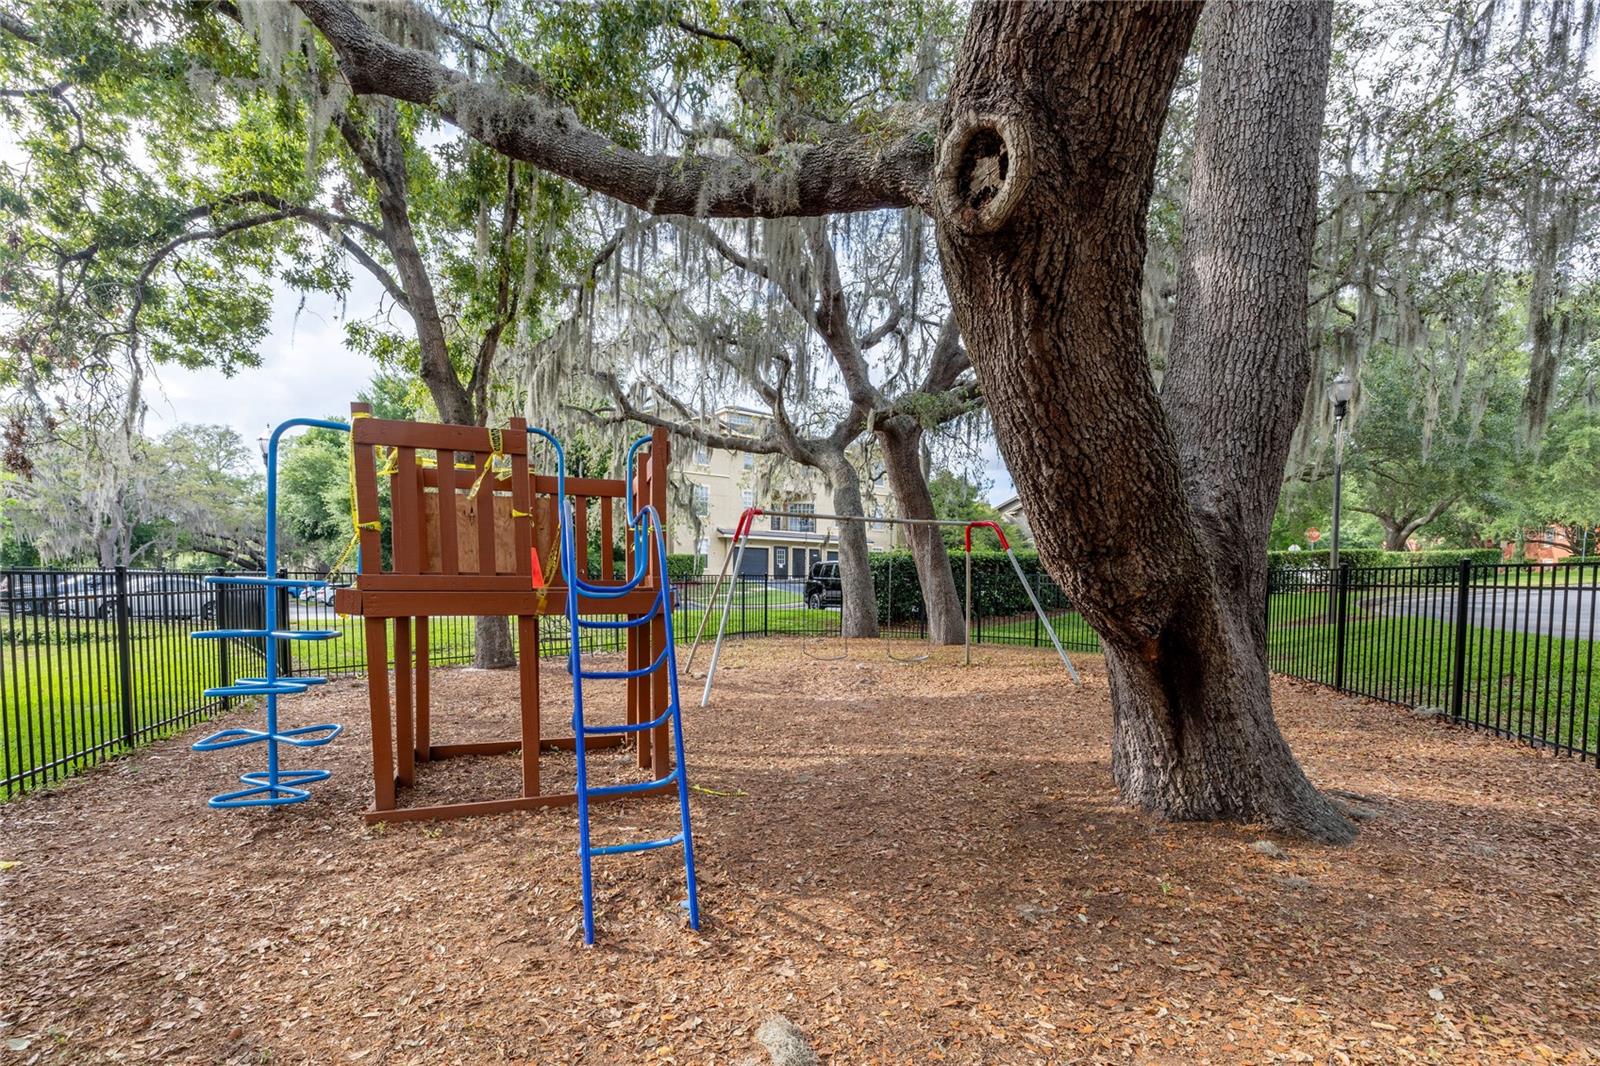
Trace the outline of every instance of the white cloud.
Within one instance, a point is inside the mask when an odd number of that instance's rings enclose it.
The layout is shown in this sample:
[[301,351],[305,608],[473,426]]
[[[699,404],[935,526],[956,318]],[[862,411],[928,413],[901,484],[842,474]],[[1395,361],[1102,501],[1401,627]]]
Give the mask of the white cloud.
[[261,367],[240,371],[230,378],[215,370],[190,370],[173,366],[159,368],[149,390],[148,431],[156,435],[180,423],[227,424],[252,443],[266,427],[294,417],[344,417],[354,396],[370,382],[376,367],[368,357],[345,346],[343,324],[345,317],[366,317],[377,311],[379,287],[364,276],[358,276],[348,301],[343,304],[323,294],[307,294],[302,306],[300,294],[281,287],[275,292],[269,336],[263,341]]

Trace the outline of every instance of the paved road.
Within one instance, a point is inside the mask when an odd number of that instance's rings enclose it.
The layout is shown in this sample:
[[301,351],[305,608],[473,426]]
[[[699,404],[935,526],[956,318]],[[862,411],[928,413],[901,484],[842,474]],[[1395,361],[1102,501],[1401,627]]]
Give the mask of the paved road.
[[[1600,639],[1600,585],[1540,588],[1498,588],[1472,587],[1470,603],[1470,623],[1479,626],[1581,639]],[[1456,616],[1456,594],[1454,589],[1422,589],[1412,593],[1380,595],[1367,602],[1369,608],[1391,615],[1409,615],[1454,621]]]

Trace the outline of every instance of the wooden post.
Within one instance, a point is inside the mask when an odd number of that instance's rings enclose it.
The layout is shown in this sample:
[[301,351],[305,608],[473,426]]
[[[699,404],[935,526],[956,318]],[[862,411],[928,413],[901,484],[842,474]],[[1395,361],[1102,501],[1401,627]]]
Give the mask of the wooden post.
[[386,626],[384,619],[367,618],[364,623],[371,724],[374,777],[374,809],[378,811],[392,810],[395,806],[395,779],[390,728]]
[[523,797],[537,797],[540,793],[540,769],[539,764],[541,735],[539,694],[538,617],[520,614],[517,618],[519,648],[518,659],[521,717]]
[[415,784],[415,745],[414,741],[415,707],[413,701],[412,674],[411,618],[399,617],[394,620],[394,658],[397,783],[409,787]]
[[430,715],[429,619],[426,615],[415,619],[415,692],[416,708],[415,757],[418,762],[428,762],[431,756]]

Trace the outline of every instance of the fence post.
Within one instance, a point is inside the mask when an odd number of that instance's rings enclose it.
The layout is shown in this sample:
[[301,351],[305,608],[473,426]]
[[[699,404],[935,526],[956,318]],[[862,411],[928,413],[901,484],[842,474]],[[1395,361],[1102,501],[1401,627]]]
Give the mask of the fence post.
[[[216,641],[218,652],[218,674],[220,687],[227,687],[231,685],[231,670],[229,652],[230,639],[224,638]],[[220,630],[229,628],[226,612],[226,590],[228,586],[218,584],[214,586],[216,598],[214,620],[215,628]],[[221,701],[224,711],[232,708],[232,698],[224,696]]]
[[[1033,635],[1033,639],[1032,643],[1034,648],[1040,647],[1040,635],[1041,637],[1039,614],[1035,612],[1032,624]],[[1037,586],[1036,577],[1033,583]]]
[[1335,614],[1335,654],[1334,687],[1342,692],[1345,688],[1346,646],[1347,640],[1348,592],[1350,581],[1350,563],[1341,561],[1336,577]]
[[[292,628],[289,615],[290,605],[289,589],[285,586],[275,586],[269,591],[277,598],[277,613],[278,629],[285,630]],[[292,641],[280,640],[278,649],[279,671],[281,676],[292,677],[294,673],[291,648]],[[287,578],[287,568],[279,567],[276,576],[281,579]]]
[[[770,635],[769,613],[770,607],[770,589],[764,587],[763,592],[763,618],[762,635],[766,636]],[[804,610],[803,595],[803,585],[802,588],[802,611]]]
[[119,565],[114,568],[114,612],[117,638],[120,706],[123,741],[130,748],[134,747],[135,733],[132,692],[133,674],[131,655],[131,633],[127,573],[127,567]]
[[1451,716],[1454,722],[1462,721],[1464,713],[1464,695],[1467,651],[1472,562],[1464,557],[1459,563],[1456,610],[1455,638],[1451,687]]

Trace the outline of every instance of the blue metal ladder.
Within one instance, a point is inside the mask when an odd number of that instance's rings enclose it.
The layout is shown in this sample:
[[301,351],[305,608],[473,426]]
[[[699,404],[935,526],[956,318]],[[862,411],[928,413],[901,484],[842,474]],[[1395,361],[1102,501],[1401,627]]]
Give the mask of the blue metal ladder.
[[[528,429],[549,441],[557,453],[562,575],[567,585],[566,610],[569,628],[568,670],[573,684],[573,731],[575,746],[584,937],[586,945],[594,942],[592,863],[593,856],[623,854],[681,846],[685,863],[689,927],[699,929],[698,899],[676,663],[670,584],[666,576],[666,543],[662,519],[652,506],[633,509],[632,478],[627,476],[627,519],[634,536],[635,573],[624,584],[600,586],[587,582],[577,573],[573,520],[564,488],[564,456],[559,442],[544,430]],[[674,765],[670,775],[650,781],[589,787],[586,763],[586,739],[593,736],[644,733],[671,722]],[[660,789],[675,784],[679,803],[679,831],[665,838],[596,846],[591,841],[589,806],[591,799],[643,793]],[[668,706],[654,719],[639,723],[590,725],[585,720],[583,681],[644,678],[661,670],[668,672]],[[659,617],[664,620],[665,642],[652,663],[632,670],[591,670],[583,666],[582,639],[583,630],[617,630],[644,627]],[[651,550],[657,559],[658,590],[650,610],[640,617],[617,620],[583,619],[583,601],[615,600],[637,588],[648,572]],[[637,451],[651,439],[643,436],[630,447],[625,470],[631,473]]]
[[[238,678],[226,685],[205,690],[204,698],[266,697],[265,730],[237,727],[220,730],[191,745],[194,751],[208,752],[257,743],[267,745],[267,769],[239,775],[246,788],[213,796],[207,804],[216,809],[273,806],[305,801],[312,795],[304,786],[330,777],[327,769],[285,770],[280,765],[279,744],[301,749],[326,745],[342,732],[342,724],[322,724],[283,730],[278,727],[278,697],[296,694],[327,681],[324,677],[280,677],[277,646],[280,640],[312,641],[338,639],[341,630],[294,630],[287,619],[277,618],[277,589],[326,588],[326,581],[245,575],[207,577],[209,585],[259,587],[265,596],[264,622],[261,628],[221,628],[190,633],[192,639],[259,639],[264,642],[265,668],[261,677]],[[350,427],[343,423],[313,419],[293,419],[278,425],[270,436],[268,454],[265,549],[266,574],[277,573],[276,478],[278,441],[285,430],[298,426],[310,426],[348,432]]]

